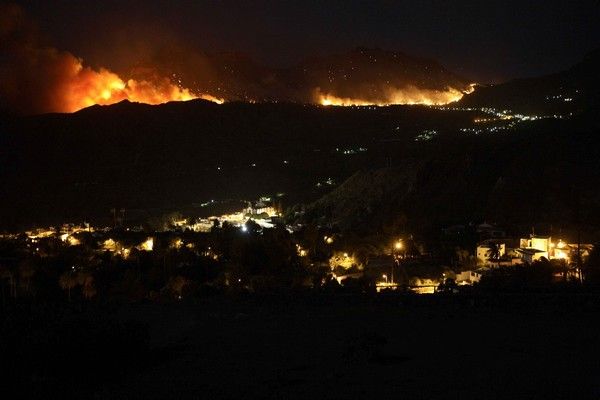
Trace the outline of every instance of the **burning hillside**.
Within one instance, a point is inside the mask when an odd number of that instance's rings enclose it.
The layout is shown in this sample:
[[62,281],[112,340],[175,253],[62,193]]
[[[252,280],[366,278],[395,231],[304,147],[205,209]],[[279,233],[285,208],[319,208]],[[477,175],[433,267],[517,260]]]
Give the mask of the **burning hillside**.
[[52,56],[44,62],[42,69],[50,68],[53,72],[54,82],[46,82],[53,91],[47,97],[49,103],[39,111],[46,112],[73,112],[86,107],[97,104],[106,105],[116,103],[123,100],[151,104],[159,104],[171,101],[183,101],[200,98],[220,103],[224,100],[206,94],[197,95],[188,89],[180,87],[172,83],[168,78],[157,76],[149,80],[123,79],[116,74],[104,68],[97,70],[84,66],[81,60],[66,52],[57,52],[50,50]]
[[207,94],[197,94],[188,89],[175,84],[168,78],[156,75],[144,80],[125,79],[105,68],[96,69],[84,65],[82,60],[68,52],[58,50],[40,43],[34,26],[27,18],[21,8],[15,5],[2,5],[0,9],[0,90],[2,107],[23,113],[72,112],[96,104],[112,104],[126,99],[135,102],[158,104],[170,101],[180,101],[201,98],[221,103],[223,100]]
[[399,104],[442,105],[460,100],[464,94],[472,92],[474,88],[468,81],[452,73],[434,61],[410,56],[400,52],[393,52],[376,49],[357,48],[345,54],[330,56],[312,60],[301,66],[306,79],[315,89],[311,100],[317,104],[345,106],[356,105],[392,105]]
[[446,88],[445,90],[425,89],[420,89],[414,86],[409,86],[399,89],[388,88],[382,97],[372,97],[368,95],[360,98],[344,97],[338,97],[332,94],[322,93],[318,88],[315,95],[316,101],[320,104],[326,106],[332,105],[337,106],[361,106],[376,105],[380,106],[393,105],[443,105],[460,100],[464,94],[471,93],[474,89],[474,85],[470,85],[468,88],[462,91],[454,88]]
[[96,104],[107,105],[125,100],[150,104],[189,100],[199,98],[219,103],[226,101],[279,102],[290,102],[345,106],[352,105],[382,105],[405,104],[441,105],[460,100],[464,94],[473,90],[473,86],[433,61],[409,56],[403,53],[361,48],[345,53],[309,59],[292,68],[274,69],[256,64],[250,57],[231,53],[206,54],[185,46],[157,50],[155,55],[134,57],[137,67],[120,74],[105,68],[88,66],[79,58],[68,52],[58,50],[41,42],[34,26],[17,5],[0,7],[0,108],[23,114],[34,114],[50,112],[72,112]]

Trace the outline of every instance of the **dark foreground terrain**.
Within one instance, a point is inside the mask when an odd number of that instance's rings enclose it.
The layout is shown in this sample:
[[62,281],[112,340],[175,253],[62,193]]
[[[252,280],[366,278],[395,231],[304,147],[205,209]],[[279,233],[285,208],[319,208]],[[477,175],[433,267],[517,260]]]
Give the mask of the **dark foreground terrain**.
[[97,399],[164,398],[311,398],[315,399],[374,398],[580,399],[600,397],[600,340],[594,325],[600,311],[600,296],[570,295],[508,295],[482,298],[432,297],[371,297],[343,296],[294,299],[288,296],[263,298],[213,298],[196,304],[156,305],[130,305],[109,310],[61,311],[46,309],[26,317],[23,309],[16,318],[10,311],[3,321],[2,345],[5,387],[30,398],[92,398]]

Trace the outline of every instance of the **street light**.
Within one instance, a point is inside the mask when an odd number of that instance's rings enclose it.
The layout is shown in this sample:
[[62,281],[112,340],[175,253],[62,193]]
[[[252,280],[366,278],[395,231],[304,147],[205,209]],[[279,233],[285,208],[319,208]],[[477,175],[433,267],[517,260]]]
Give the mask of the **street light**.
[[402,239],[398,239],[394,244],[395,253],[394,255],[393,253],[394,263],[391,268],[391,279],[393,285],[394,283],[394,267],[399,266],[400,261],[403,257],[401,253],[400,253],[403,248],[403,243]]
[[381,276],[385,279],[386,285],[388,282],[388,278],[386,274],[384,274]]

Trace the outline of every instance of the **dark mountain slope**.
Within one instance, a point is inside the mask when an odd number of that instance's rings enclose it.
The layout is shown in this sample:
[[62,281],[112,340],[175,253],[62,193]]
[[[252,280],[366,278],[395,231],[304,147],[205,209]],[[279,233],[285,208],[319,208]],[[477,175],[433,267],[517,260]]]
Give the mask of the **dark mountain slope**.
[[305,221],[337,226],[341,229],[368,234],[384,230],[397,231],[407,230],[424,232],[457,223],[486,220],[509,226],[522,226],[527,229],[536,224],[571,227],[577,223],[577,212],[588,227],[600,227],[600,136],[597,128],[584,128],[578,125],[578,121],[534,123],[506,137],[467,138],[439,146],[437,150],[416,161],[408,159],[398,167],[357,173],[333,191],[306,208]]
[[233,101],[237,100],[270,101],[312,103],[316,101],[315,92],[318,88],[324,92],[333,93],[338,96],[349,96],[366,98],[379,103],[387,97],[386,88],[400,89],[407,86],[423,89],[444,90],[449,87],[459,90],[465,89],[469,82],[447,70],[435,61],[413,57],[404,53],[364,48],[357,48],[344,53],[310,58],[288,68],[273,68],[258,64],[247,55],[239,53],[221,53],[196,55],[192,58],[181,50],[174,49],[172,53],[151,61],[152,70],[157,69],[166,76],[174,74],[181,80],[184,86]]
[[494,107],[501,110],[507,109],[528,114],[544,115],[578,113],[585,109],[596,108],[600,107],[600,49],[591,53],[581,62],[565,71],[541,77],[513,80],[505,83],[480,87],[473,93],[464,97],[458,104],[468,107]]
[[290,71],[291,75],[295,81],[304,81],[303,86],[325,93],[332,93],[339,97],[359,98],[376,103],[388,98],[391,90],[402,89],[408,87],[415,87],[419,89],[438,90],[443,91],[450,87],[461,91],[467,88],[469,82],[447,70],[435,61],[412,57],[400,52],[391,52],[378,49],[358,48],[350,52],[343,54],[310,59]]
[[437,110],[423,107],[355,108],[329,108],[291,104],[268,104],[228,103],[221,105],[199,100],[154,106],[124,102],[111,106],[94,106],[73,114],[54,114],[6,120],[0,134],[0,188],[2,192],[0,222],[5,225],[75,219],[91,219],[107,215],[112,207],[131,209],[175,208],[212,199],[245,199],[276,192],[287,192],[289,201],[312,201],[334,186],[325,182],[340,182],[359,169],[385,166],[394,149],[394,154],[409,154],[418,144],[412,139],[424,129],[454,130],[471,124],[476,113]]

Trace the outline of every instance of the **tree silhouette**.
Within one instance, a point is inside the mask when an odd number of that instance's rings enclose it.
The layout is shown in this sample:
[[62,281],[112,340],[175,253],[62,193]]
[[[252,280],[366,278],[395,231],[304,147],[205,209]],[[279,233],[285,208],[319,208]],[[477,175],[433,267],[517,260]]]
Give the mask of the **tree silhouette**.
[[97,292],[94,283],[94,279],[93,275],[89,272],[79,272],[77,275],[77,283],[82,286],[82,293],[85,299],[90,299],[95,296]]
[[19,282],[20,286],[24,287],[26,293],[30,295],[31,286],[31,282],[35,272],[35,270],[30,259],[26,259],[21,261],[18,267]]
[[5,305],[6,301],[5,286],[4,281],[8,280],[9,286],[9,296],[14,297],[16,296],[15,289],[15,283],[14,274],[12,270],[6,265],[0,264],[0,282],[2,289],[3,305]]
[[177,275],[169,280],[167,285],[167,289],[174,294],[180,300],[182,296],[185,289],[191,282],[186,278],[180,275]]
[[498,261],[500,258],[500,246],[497,244],[499,243],[492,242],[488,243],[488,245],[489,250],[488,251],[489,260],[492,261]]
[[60,275],[59,282],[60,287],[64,290],[67,290],[68,296],[68,301],[71,302],[71,290],[77,286],[78,282],[77,275],[75,274],[71,271],[67,271]]
[[596,244],[591,252],[584,265],[585,280],[587,284],[594,285],[600,284],[600,244]]

